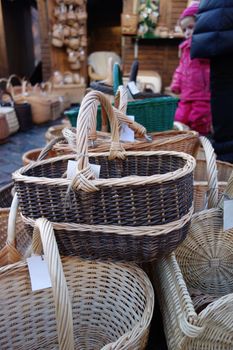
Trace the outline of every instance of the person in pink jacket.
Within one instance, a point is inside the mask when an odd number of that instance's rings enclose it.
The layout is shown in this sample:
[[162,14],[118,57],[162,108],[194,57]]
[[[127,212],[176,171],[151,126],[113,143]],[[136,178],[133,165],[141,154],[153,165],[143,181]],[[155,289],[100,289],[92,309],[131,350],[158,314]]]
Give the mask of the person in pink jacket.
[[180,53],[180,61],[178,66],[174,73],[171,85],[172,92],[180,95],[180,99],[175,116],[175,120],[183,123],[187,125],[192,129],[197,131],[202,135],[208,135],[211,131],[211,118],[210,95],[210,68],[208,59],[191,59],[190,54],[191,44],[191,40],[195,24],[195,15],[198,10],[198,2],[194,2],[189,7],[184,10],[180,17],[180,25],[184,33],[186,40],[179,45]]

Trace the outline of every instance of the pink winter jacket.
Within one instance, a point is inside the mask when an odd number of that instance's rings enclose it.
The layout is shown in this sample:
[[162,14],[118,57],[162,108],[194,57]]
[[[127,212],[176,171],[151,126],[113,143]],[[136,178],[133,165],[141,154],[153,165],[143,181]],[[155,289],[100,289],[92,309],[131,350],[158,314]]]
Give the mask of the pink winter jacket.
[[173,92],[180,93],[181,100],[189,101],[196,100],[210,100],[210,74],[209,59],[191,59],[190,55],[191,41],[191,37],[182,43],[179,47],[181,51],[181,56],[179,65],[175,71],[172,81],[171,88]]

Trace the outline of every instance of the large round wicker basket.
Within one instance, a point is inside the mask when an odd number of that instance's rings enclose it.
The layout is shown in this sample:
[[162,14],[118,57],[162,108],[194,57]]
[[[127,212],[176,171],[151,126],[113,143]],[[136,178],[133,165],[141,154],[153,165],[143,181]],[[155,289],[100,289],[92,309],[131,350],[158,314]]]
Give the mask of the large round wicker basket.
[[[135,265],[105,263],[93,261],[84,261],[75,257],[64,257],[61,262],[51,224],[44,219],[39,219],[36,223],[36,228],[33,241],[33,252],[41,255],[41,239],[44,252],[44,258],[48,266],[52,288],[46,288],[32,292],[27,263],[23,262],[0,268],[0,297],[2,305],[0,319],[0,350],[19,349],[32,350],[43,349],[50,350],[55,349],[66,350],[83,349],[104,350],[117,349],[142,350],[146,348],[150,323],[153,314],[154,294],[150,281],[145,273]],[[40,241],[39,229],[42,235]]]

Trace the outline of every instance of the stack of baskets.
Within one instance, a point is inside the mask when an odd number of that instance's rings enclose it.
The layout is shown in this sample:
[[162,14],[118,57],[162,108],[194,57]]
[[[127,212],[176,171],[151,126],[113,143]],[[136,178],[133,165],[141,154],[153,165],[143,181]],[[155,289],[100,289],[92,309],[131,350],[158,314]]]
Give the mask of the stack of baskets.
[[233,277],[233,256],[232,252],[233,246],[233,228],[224,229],[224,200],[228,199],[233,197],[233,172],[224,193],[217,207],[202,211],[193,216],[187,237],[184,241],[170,257],[164,258],[155,266],[156,285],[163,317],[165,332],[169,349],[183,350],[187,349],[228,350],[232,349],[233,339],[233,287],[232,283]]
[[[172,151],[126,152],[119,141],[118,123],[111,105],[101,93],[92,92],[84,98],[80,111],[77,128],[77,155],[66,155],[35,162],[17,171],[13,175],[16,193],[13,201],[9,218],[7,245],[16,241],[15,249],[20,253],[23,243],[20,243],[18,230],[11,230],[17,218],[15,209],[19,200],[22,218],[26,224],[25,229],[32,244],[26,253],[41,254],[43,248],[45,259],[48,265],[52,288],[32,293],[27,265],[25,261],[0,267],[1,282],[0,293],[3,308],[0,318],[0,349],[18,348],[35,349],[40,348],[70,350],[77,348],[88,349],[145,349],[153,311],[154,295],[151,283],[145,273],[137,266],[119,261],[137,262],[150,261],[170,252],[185,238],[193,210],[192,203],[193,177],[195,161],[191,155]],[[104,106],[110,119],[112,138],[109,152],[88,154],[88,140],[89,126],[96,114],[98,101]],[[74,178],[66,178],[68,160],[75,160]],[[93,165],[101,166],[99,179],[93,169]],[[99,263],[94,258],[108,261]],[[59,253],[66,257],[60,259]]]
[[[127,104],[123,103],[123,99],[117,100],[115,109],[101,92],[93,91],[85,96],[80,107],[76,130],[65,130],[64,135],[69,135],[69,145],[74,153],[41,160],[49,149],[50,143],[41,154],[38,160],[16,171],[13,175],[16,194],[10,210],[8,228],[1,239],[6,245],[1,246],[0,259],[2,251],[8,258],[0,269],[1,286],[0,293],[3,309],[0,319],[0,349],[15,348],[35,349],[39,348],[69,350],[77,348],[88,349],[145,349],[154,305],[154,295],[151,283],[146,274],[133,263],[153,263],[161,305],[169,349],[204,349],[209,340],[218,337],[219,349],[230,349],[229,344],[232,340],[222,319],[223,314],[230,319],[229,296],[218,297],[231,290],[231,284],[227,285],[221,276],[221,283],[207,283],[197,278],[202,272],[196,273],[204,260],[210,258],[201,271],[205,271],[207,265],[211,267],[215,282],[220,269],[231,272],[228,264],[230,253],[220,249],[224,240],[230,245],[230,234],[225,237],[221,233],[222,208],[211,209],[193,214],[193,195],[198,184],[193,181],[196,162],[193,156],[197,154],[199,141],[197,133],[190,131],[172,131],[150,135],[152,143],[145,142],[146,130],[142,126],[128,121],[124,115]],[[196,211],[203,209],[206,200],[208,206],[215,206],[219,198],[216,159],[208,142],[204,137],[201,141],[206,154],[207,178],[197,169],[195,176],[202,191],[202,201],[196,203]],[[53,287],[32,293],[27,265],[24,260],[11,265],[6,265],[25,256],[41,255],[43,249]],[[109,118],[111,134],[95,134],[94,130],[99,102]],[[123,121],[133,128],[137,137],[134,143],[120,143],[119,128]],[[194,240],[205,252],[195,266]],[[195,294],[195,305],[202,309],[208,301],[213,302],[198,314],[188,292]],[[196,236],[196,230],[210,236],[211,226],[213,230],[212,238],[204,240]],[[25,227],[20,229],[21,221],[16,221],[18,202]],[[14,261],[10,254],[12,247],[18,255]],[[229,196],[233,180],[228,186],[224,185]],[[173,253],[175,248],[182,272]],[[89,144],[97,136],[94,147]],[[213,243],[217,239],[221,239],[221,245]],[[218,321],[220,331],[214,331]],[[220,330],[227,338],[221,338]],[[20,237],[26,237],[26,242],[22,241]],[[187,281],[188,291],[182,273]],[[205,288],[211,287],[207,294]],[[208,189],[206,199],[204,193]]]

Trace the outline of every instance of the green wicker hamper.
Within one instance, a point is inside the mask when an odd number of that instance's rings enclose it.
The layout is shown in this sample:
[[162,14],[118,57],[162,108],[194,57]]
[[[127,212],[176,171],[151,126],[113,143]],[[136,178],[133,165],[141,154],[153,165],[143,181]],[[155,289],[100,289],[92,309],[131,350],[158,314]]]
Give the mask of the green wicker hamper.
[[[141,124],[146,128],[148,132],[160,131],[164,131],[168,130],[173,129],[173,125],[175,112],[177,107],[178,99],[174,97],[168,96],[161,96],[163,97],[158,97],[132,101],[128,102],[127,109],[127,115],[131,115],[135,116],[135,121]],[[76,127],[76,122],[79,109],[77,109],[65,112],[65,114],[69,119],[73,127]],[[101,130],[101,109],[99,106],[97,117],[97,130]]]
[[132,101],[128,102],[127,109],[127,115],[135,115],[135,121],[141,124],[146,128],[148,132],[161,131],[165,131],[173,128],[174,117],[175,113],[177,107],[178,99],[173,97],[167,96],[158,97]]

